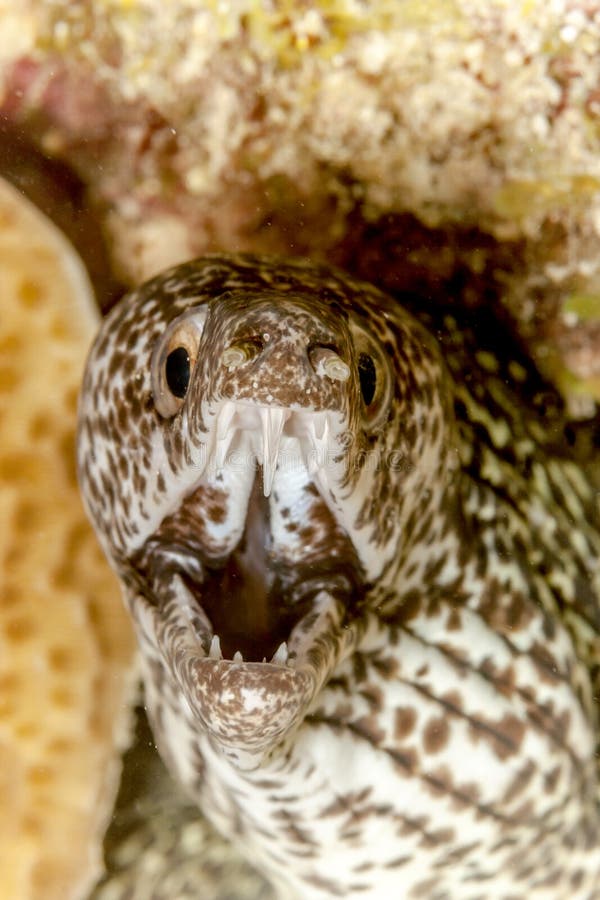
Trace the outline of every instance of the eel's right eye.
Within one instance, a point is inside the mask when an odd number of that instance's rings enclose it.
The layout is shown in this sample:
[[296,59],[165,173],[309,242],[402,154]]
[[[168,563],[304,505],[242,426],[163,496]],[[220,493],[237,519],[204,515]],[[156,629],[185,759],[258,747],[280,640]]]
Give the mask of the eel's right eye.
[[197,357],[199,345],[206,317],[206,306],[190,309],[171,323],[155,347],[152,358],[152,392],[156,408],[160,415],[166,418],[175,415],[181,407],[188,391]]
[[375,363],[372,357],[366,353],[360,353],[358,360],[358,370],[361,393],[366,407],[369,407],[373,400],[376,392],[377,384],[377,376]]
[[390,363],[386,356],[378,339],[374,336],[358,322],[350,320],[349,324],[353,339],[358,380],[358,384],[362,401],[362,419],[366,428],[370,430],[376,429],[384,420],[388,414],[392,393],[392,379],[390,369]]

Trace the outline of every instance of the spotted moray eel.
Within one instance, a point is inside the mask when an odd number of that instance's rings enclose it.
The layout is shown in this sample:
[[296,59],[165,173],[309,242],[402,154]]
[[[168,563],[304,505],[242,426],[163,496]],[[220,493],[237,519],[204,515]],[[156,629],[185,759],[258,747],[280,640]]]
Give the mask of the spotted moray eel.
[[78,469],[87,509],[109,560],[120,577],[141,647],[147,706],[157,743],[168,766],[208,818],[272,882],[279,898],[426,898],[432,900],[600,899],[600,823],[597,762],[600,605],[598,486],[590,429],[567,424],[559,399],[525,358],[492,352],[507,340],[499,326],[480,327],[476,345],[450,314],[426,324],[376,289],[323,266],[251,256],[214,255],[171,269],[127,296],[106,320],[88,359],[80,407]]

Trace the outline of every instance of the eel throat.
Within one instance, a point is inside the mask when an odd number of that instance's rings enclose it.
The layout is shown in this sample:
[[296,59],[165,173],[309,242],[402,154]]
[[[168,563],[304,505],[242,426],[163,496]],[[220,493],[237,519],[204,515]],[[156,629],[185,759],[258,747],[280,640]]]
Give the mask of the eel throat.
[[239,651],[245,660],[259,661],[271,658],[277,649],[289,636],[291,629],[299,617],[299,612],[283,608],[281,601],[281,586],[272,549],[269,504],[263,493],[261,478],[257,475],[250,495],[244,531],[238,544],[223,566],[218,568],[207,566],[202,587],[202,605],[212,624],[215,634],[219,634],[221,650],[224,657],[230,659]]

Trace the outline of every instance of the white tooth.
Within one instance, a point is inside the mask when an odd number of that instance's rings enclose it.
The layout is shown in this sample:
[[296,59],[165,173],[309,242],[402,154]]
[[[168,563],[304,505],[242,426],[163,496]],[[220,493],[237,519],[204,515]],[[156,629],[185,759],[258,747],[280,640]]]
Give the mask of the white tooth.
[[230,427],[232,419],[236,411],[235,403],[227,400],[223,405],[218,415],[216,431],[218,441],[224,439]]
[[219,472],[224,466],[229,448],[232,442],[234,434],[233,428],[222,441],[217,441],[214,456],[214,462],[216,471]]
[[309,474],[314,475],[317,470],[323,465],[321,446],[314,433],[314,428],[309,433],[311,448],[309,455],[309,464],[308,466]]
[[259,409],[262,426],[262,437],[263,441],[262,454],[263,478],[263,490],[265,498],[269,496],[277,464],[277,460],[283,427],[290,414],[288,410],[272,407]]
[[288,658],[288,650],[286,642],[282,642],[276,651],[271,661],[272,663],[280,665],[286,665]]
[[319,469],[324,467],[327,459],[327,455],[329,432],[329,423],[326,416],[316,422],[314,420],[310,422],[307,430],[312,449],[308,464],[308,468],[310,475],[314,474]]
[[240,651],[236,651],[233,656],[233,662],[240,663],[244,662],[243,661],[243,657]]
[[222,659],[222,655],[220,643],[220,639],[218,635],[214,635],[211,641],[209,652],[209,658],[215,659],[219,660]]
[[227,400],[223,405],[219,413],[216,426],[216,445],[214,453],[214,460],[215,468],[218,472],[223,468],[227,454],[235,433],[235,428],[232,423],[236,410],[235,404]]

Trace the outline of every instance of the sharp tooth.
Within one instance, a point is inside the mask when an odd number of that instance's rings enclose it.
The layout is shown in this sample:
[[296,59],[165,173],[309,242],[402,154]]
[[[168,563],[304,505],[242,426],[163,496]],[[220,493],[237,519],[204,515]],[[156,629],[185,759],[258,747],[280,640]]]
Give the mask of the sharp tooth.
[[226,435],[229,429],[232,419],[235,414],[236,410],[235,404],[230,401],[226,401],[223,405],[218,415],[216,431],[217,437],[218,440],[222,440]]
[[233,429],[223,441],[217,441],[214,457],[215,467],[218,473],[224,466],[229,448],[231,444],[233,436]]
[[327,418],[324,417],[316,422],[313,419],[308,426],[307,431],[309,439],[312,449],[312,453],[308,461],[308,470],[311,475],[325,466],[327,460],[327,456],[329,432],[329,423]]
[[323,417],[320,424],[320,428],[315,427],[315,434],[318,441],[324,452],[326,452],[328,443],[329,435],[329,420],[327,417]]
[[233,658],[233,662],[240,663],[244,662],[243,661],[243,657],[240,651],[239,650],[234,653]]
[[269,496],[277,464],[281,436],[285,422],[289,416],[289,411],[277,408],[261,408],[260,413],[262,428],[262,437],[263,441],[262,454],[263,478],[263,490],[265,498]]
[[280,665],[286,665],[288,658],[288,650],[286,642],[282,642],[276,651],[271,661],[272,663]]
[[211,641],[209,652],[209,658],[220,660],[223,658],[222,655],[220,643],[220,639],[218,635],[214,635]]
[[314,475],[318,471],[320,467],[319,462],[319,452],[311,438],[311,447],[307,455],[308,459],[307,464],[308,471],[310,475]]
[[235,403],[228,401],[223,404],[217,420],[216,429],[216,445],[214,455],[215,468],[218,472],[223,468],[228,451],[235,433],[235,428],[231,426],[236,410]]

